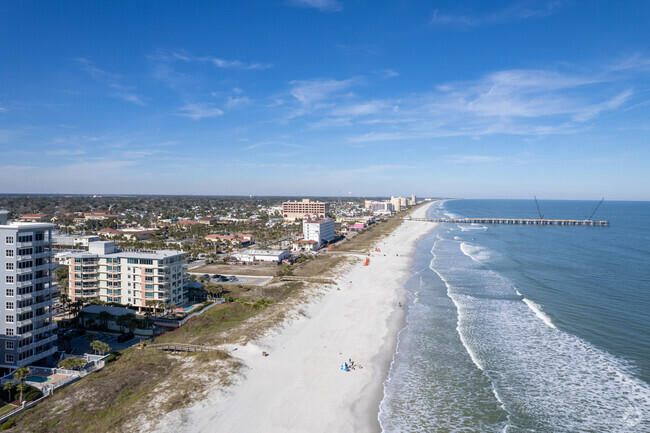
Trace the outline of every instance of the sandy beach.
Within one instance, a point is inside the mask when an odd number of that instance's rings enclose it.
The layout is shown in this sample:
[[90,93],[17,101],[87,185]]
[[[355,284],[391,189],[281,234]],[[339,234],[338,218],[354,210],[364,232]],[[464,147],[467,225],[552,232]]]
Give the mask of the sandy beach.
[[[404,312],[399,304],[405,301],[404,282],[409,278],[411,259],[418,241],[435,227],[433,223],[405,221],[402,225],[376,245],[382,251],[371,253],[369,266],[363,266],[366,256],[361,254],[354,255],[350,268],[339,277],[337,286],[326,289],[325,293],[303,308],[305,315],[288,323],[281,329],[264,339],[245,346],[229,346],[233,354],[244,364],[241,381],[226,391],[214,392],[205,400],[191,407],[170,413],[158,427],[162,432],[375,432],[380,430],[377,418],[379,404],[383,396],[383,386],[396,345],[397,335],[404,322]],[[356,368],[348,372],[342,371],[341,364],[352,359]],[[413,216],[424,216],[430,205],[426,204],[415,211]],[[263,358],[262,351],[270,355]]]

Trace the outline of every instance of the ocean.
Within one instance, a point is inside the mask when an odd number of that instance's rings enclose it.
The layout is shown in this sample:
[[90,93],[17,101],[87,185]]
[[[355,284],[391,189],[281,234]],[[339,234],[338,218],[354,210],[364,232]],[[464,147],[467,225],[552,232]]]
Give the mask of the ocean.
[[[650,202],[604,202],[592,219],[611,221],[611,227],[578,227],[441,224],[419,244],[414,257],[412,275],[407,284],[406,327],[402,330],[384,390],[379,419],[384,432],[650,432]],[[538,218],[534,200],[451,200],[433,204],[430,217],[501,217]],[[598,201],[539,201],[544,218],[586,219],[595,209]]]

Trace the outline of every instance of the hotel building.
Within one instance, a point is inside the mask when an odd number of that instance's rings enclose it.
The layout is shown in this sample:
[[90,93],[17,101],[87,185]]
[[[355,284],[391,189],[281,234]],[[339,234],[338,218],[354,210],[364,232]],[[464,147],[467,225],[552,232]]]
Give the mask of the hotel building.
[[330,209],[330,204],[322,202],[315,202],[308,199],[304,199],[298,203],[298,201],[284,202],[282,205],[282,212],[285,220],[290,220],[312,218],[325,218],[328,216]]
[[8,222],[8,212],[0,209],[0,367],[13,369],[32,364],[57,352],[55,331],[56,326],[53,322],[51,309],[56,288],[52,283],[53,274],[56,264],[52,262],[51,235],[54,224],[38,223]]
[[149,301],[159,303],[180,305],[187,301],[187,294],[184,290],[184,276],[187,270],[187,265],[184,252],[173,250],[145,251],[118,251],[113,241],[100,241],[90,243],[89,252],[69,253],[69,271],[70,299],[99,299],[105,302],[136,306],[139,311],[150,308]]

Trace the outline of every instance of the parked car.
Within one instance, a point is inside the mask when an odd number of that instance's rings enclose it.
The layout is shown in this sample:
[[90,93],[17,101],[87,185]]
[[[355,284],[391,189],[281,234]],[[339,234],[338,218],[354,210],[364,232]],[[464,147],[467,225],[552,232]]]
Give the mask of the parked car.
[[121,343],[131,340],[133,337],[134,339],[134,334],[132,333],[125,333],[127,334],[123,334],[117,337],[117,341]]
[[210,275],[209,274],[205,274],[201,277],[210,278]]
[[230,276],[227,278],[231,281],[236,281],[238,280],[236,276]]
[[218,279],[222,277],[222,276],[218,274],[215,274],[211,277],[217,279]]

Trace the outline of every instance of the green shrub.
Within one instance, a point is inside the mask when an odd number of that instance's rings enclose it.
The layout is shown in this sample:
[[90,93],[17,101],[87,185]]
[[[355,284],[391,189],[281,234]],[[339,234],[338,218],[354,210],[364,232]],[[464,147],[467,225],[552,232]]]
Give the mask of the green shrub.
[[16,419],[12,418],[8,420],[0,426],[0,431],[3,431],[8,430],[14,427],[15,425],[15,420]]
[[26,401],[30,401],[30,402],[38,399],[42,397],[44,395],[43,394],[39,389],[32,386],[27,386],[27,387],[23,394],[23,399]]
[[114,351],[104,360],[106,364],[111,363],[115,361],[120,358],[121,354],[121,352],[119,351]]

